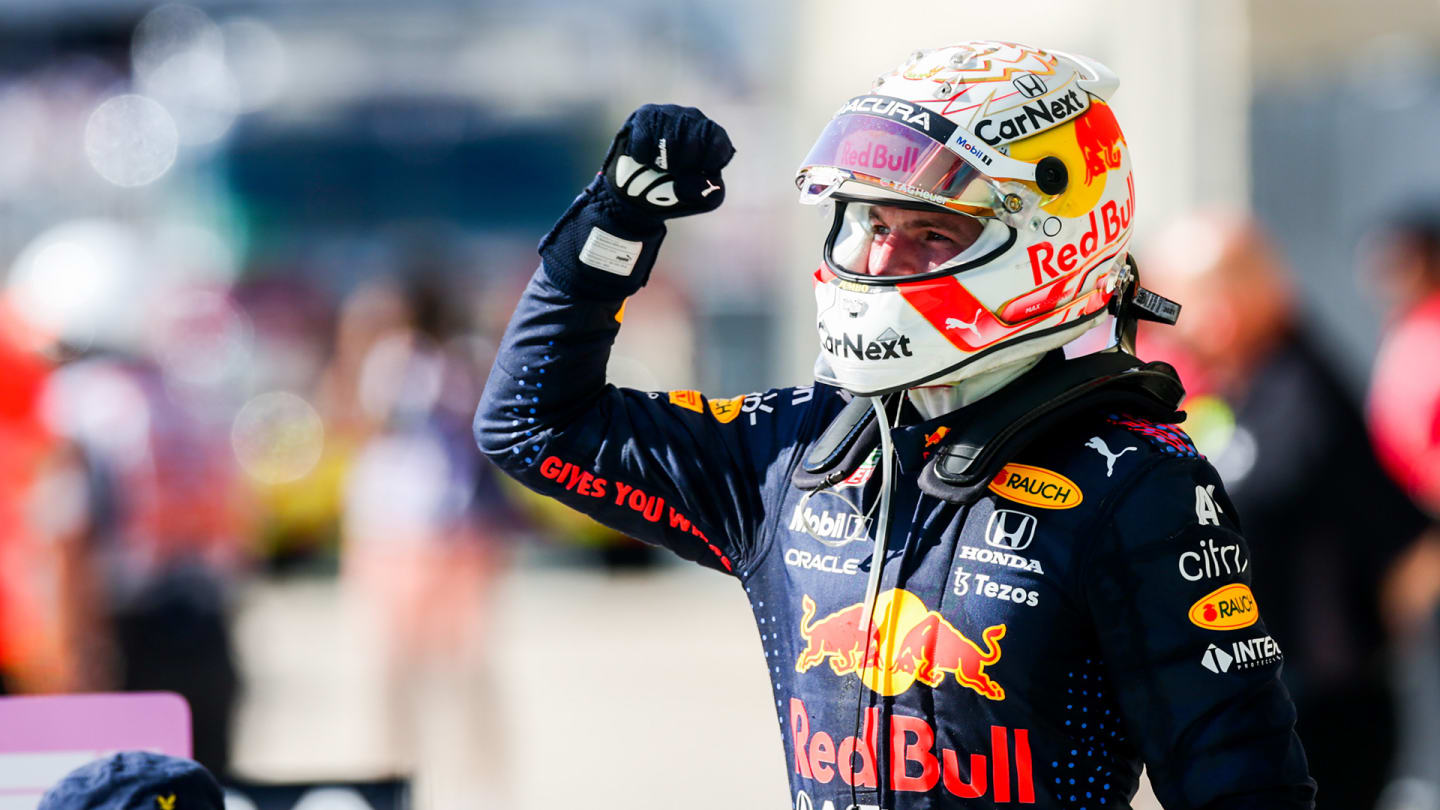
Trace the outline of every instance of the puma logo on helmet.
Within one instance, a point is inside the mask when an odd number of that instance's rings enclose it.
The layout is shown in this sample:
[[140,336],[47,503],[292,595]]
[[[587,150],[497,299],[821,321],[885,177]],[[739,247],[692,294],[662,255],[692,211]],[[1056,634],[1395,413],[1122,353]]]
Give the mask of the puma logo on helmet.
[[978,308],[973,314],[970,322],[966,322],[954,317],[947,318],[945,322],[945,330],[958,329],[965,329],[974,333],[977,339],[983,340],[983,336],[978,328],[978,322],[981,312]]

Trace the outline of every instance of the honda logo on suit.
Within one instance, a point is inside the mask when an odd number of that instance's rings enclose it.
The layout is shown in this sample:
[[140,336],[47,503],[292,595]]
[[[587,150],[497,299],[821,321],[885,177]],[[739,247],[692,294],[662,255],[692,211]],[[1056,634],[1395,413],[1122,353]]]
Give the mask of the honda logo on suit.
[[997,509],[991,516],[985,529],[985,542],[993,547],[1016,551],[1026,549],[1033,539],[1037,519],[1032,515],[1008,509]]

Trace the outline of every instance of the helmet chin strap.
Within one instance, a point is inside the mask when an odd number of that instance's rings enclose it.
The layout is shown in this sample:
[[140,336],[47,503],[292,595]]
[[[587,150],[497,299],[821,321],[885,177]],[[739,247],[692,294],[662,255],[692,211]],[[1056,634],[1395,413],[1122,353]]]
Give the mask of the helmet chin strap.
[[906,393],[910,401],[925,420],[929,420],[971,404],[997,391],[1035,366],[1044,354],[1035,354],[1011,363],[953,383],[930,384],[908,389]]

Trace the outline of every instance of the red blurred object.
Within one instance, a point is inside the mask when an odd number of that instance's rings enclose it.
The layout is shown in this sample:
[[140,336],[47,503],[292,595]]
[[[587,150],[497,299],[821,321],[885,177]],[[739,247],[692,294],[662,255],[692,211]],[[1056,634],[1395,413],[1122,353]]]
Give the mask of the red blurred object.
[[41,687],[64,680],[56,613],[45,597],[51,591],[44,574],[55,569],[46,563],[48,552],[35,533],[29,513],[29,497],[43,463],[56,445],[41,418],[39,404],[51,367],[44,358],[27,348],[25,328],[6,306],[0,305],[0,404],[0,673],[4,674],[8,688]]
[[1147,323],[1140,325],[1137,337],[1137,355],[1147,361],[1159,361],[1167,363],[1175,368],[1184,386],[1187,399],[1215,393],[1215,385],[1205,363],[1177,339],[1166,331],[1169,327]]
[[1434,513],[1440,513],[1440,359],[1440,291],[1436,291],[1404,315],[1385,340],[1377,361],[1369,400],[1369,423],[1379,458],[1390,473],[1410,495],[1424,504]]

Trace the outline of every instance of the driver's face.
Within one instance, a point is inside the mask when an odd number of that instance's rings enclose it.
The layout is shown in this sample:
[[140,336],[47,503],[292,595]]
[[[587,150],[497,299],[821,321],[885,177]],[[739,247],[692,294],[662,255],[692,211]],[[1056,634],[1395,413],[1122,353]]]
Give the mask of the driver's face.
[[870,224],[874,234],[866,264],[866,273],[873,276],[900,276],[924,273],[936,268],[974,243],[983,229],[982,223],[975,218],[941,211],[924,211],[877,205],[871,208]]

